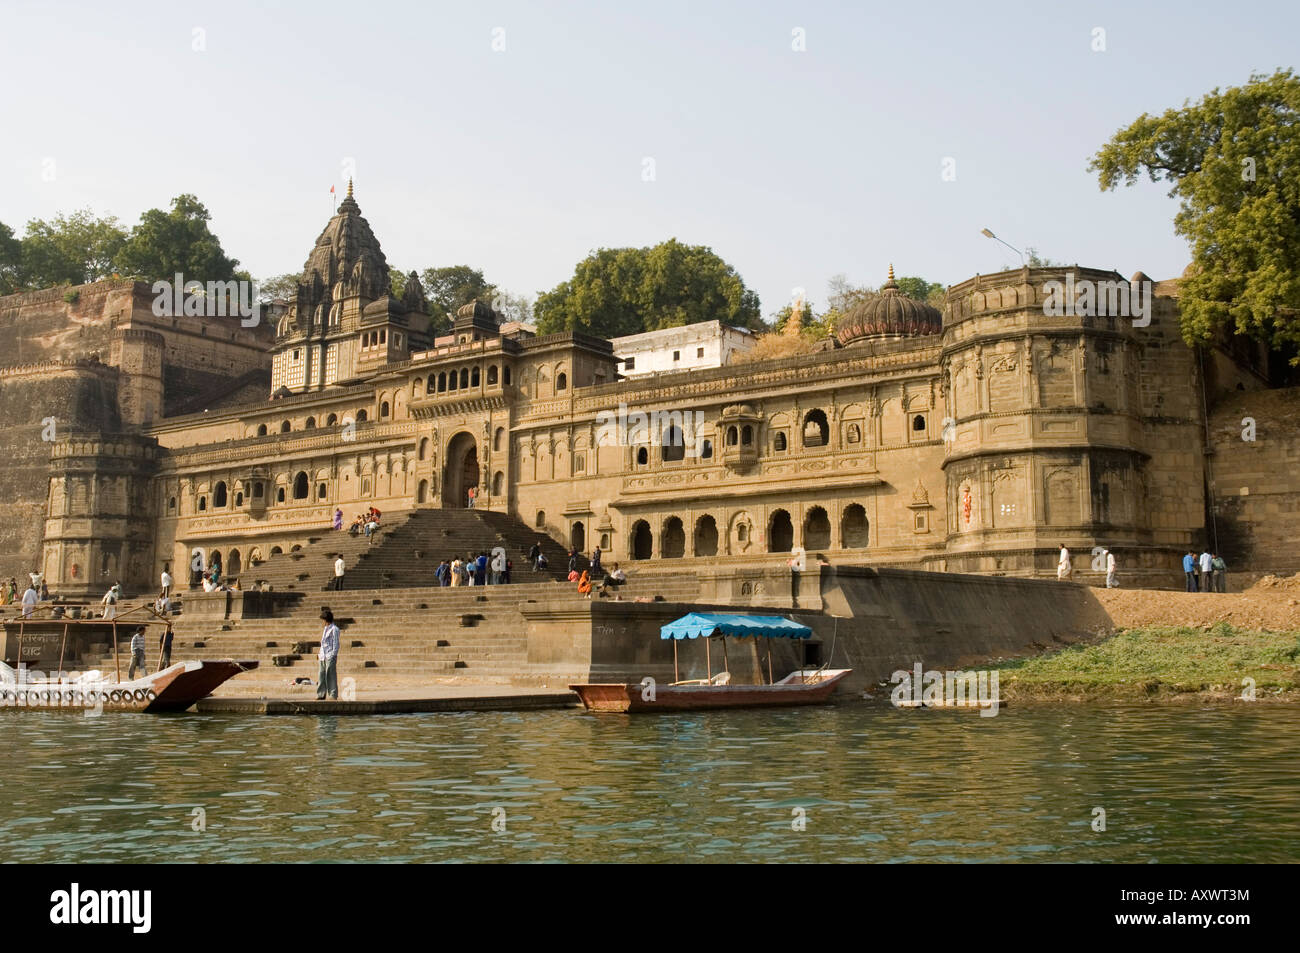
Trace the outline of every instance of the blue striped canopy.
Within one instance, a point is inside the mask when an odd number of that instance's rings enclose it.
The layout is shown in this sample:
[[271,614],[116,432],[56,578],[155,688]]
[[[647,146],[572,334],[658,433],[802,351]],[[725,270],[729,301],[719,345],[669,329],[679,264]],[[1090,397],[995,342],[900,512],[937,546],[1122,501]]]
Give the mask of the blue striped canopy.
[[736,637],[747,637],[758,636],[806,639],[811,637],[811,628],[784,617],[774,616],[754,616],[734,614],[719,614],[691,613],[661,627],[661,639],[691,639],[718,635]]

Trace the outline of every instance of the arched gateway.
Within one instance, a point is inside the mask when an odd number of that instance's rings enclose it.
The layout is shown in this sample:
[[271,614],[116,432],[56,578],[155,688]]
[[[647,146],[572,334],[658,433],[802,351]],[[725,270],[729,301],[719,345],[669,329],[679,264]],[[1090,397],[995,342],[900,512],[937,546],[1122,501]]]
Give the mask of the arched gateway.
[[480,467],[475,438],[468,432],[462,432],[455,435],[450,442],[445,456],[442,501],[444,507],[466,507],[468,503],[468,490],[473,486],[478,493],[480,478]]

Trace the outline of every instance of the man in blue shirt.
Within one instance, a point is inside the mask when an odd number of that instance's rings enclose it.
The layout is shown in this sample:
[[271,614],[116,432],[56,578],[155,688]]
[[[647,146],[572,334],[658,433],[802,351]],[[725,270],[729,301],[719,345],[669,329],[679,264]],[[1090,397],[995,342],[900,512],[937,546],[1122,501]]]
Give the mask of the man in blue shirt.
[[1186,578],[1186,592],[1197,592],[1198,590],[1196,559],[1192,551],[1188,551],[1183,558],[1183,567]]
[[331,699],[338,699],[337,676],[336,669],[340,635],[339,629],[334,623],[332,612],[327,608],[322,610],[319,618],[326,623],[320,641],[317,700],[325,700],[327,692]]

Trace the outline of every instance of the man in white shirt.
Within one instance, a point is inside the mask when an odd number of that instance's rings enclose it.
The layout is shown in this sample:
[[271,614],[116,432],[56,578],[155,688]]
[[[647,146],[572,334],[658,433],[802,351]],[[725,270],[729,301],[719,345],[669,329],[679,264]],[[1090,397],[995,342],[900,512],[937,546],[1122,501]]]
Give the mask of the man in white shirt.
[[165,566],[161,574],[161,589],[164,597],[170,597],[170,590],[173,583],[173,579]]
[[1118,586],[1116,578],[1117,563],[1113,552],[1106,550],[1106,588],[1114,588]]
[[29,586],[22,596],[22,604],[23,606],[22,615],[24,619],[32,617],[33,610],[39,600],[38,594],[35,588]]
[[498,547],[493,556],[490,566],[491,570],[490,583],[495,585],[502,583],[502,578],[506,568],[506,558],[504,549]]
[[346,566],[343,556],[339,554],[334,564],[334,589],[340,592],[343,588],[343,583]]
[[1057,571],[1058,577],[1058,581],[1072,580],[1072,565],[1070,553],[1063,543],[1061,546]]
[[111,620],[116,617],[116,606],[119,594],[119,588],[116,584],[110,588],[102,599],[101,602],[104,607],[101,618]]
[[321,638],[319,654],[319,669],[316,699],[324,700],[328,694],[331,699],[338,699],[337,678],[337,659],[339,648],[340,632],[329,609],[323,609],[319,617],[326,623]]
[[1199,566],[1201,574],[1201,584],[1200,588],[1202,592],[1212,592],[1212,554],[1206,549],[1199,557]]

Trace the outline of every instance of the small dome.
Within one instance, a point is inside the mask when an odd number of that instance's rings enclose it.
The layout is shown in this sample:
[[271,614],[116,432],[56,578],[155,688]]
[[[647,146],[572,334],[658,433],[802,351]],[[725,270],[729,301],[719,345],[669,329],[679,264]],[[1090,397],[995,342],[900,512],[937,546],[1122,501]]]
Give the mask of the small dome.
[[475,298],[470,302],[460,307],[456,313],[458,318],[486,318],[496,321],[497,315],[491,307]]
[[938,334],[942,329],[942,315],[938,309],[903,295],[895,283],[893,268],[891,264],[888,280],[879,295],[854,307],[839,322],[836,335],[841,345],[882,337],[915,336]]
[[401,301],[389,295],[385,295],[365,306],[362,313],[364,317],[395,315],[403,314],[406,310]]
[[1133,274],[1130,280],[1130,284],[1138,284],[1144,282],[1150,281],[1150,279],[1143,271],[1139,270]]

